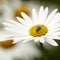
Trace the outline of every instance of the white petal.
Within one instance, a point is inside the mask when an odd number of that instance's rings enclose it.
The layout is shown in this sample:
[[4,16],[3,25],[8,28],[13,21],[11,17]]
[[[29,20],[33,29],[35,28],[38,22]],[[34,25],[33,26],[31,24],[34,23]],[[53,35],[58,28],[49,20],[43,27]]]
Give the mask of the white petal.
[[57,39],[60,40],[60,36],[52,35],[46,35],[49,37],[53,39]]
[[20,34],[28,34],[28,31],[18,29],[14,28],[9,28],[5,27],[5,29],[13,33]]
[[52,20],[56,13],[58,9],[57,9],[53,10],[53,11],[48,17],[45,24],[47,25],[47,23],[48,25],[51,20]]
[[59,27],[59,23],[57,24],[54,25],[56,26],[52,25],[50,27],[46,27],[48,28],[48,31],[52,31],[55,30],[53,31],[59,30],[60,26]]
[[20,38],[14,38],[16,39],[12,39],[14,40],[13,44],[17,43],[23,40],[20,40]]
[[13,27],[5,27],[12,30],[14,30],[19,33],[21,32],[22,33],[28,33],[27,29],[21,28],[20,28],[17,26]]
[[38,40],[42,43],[46,42],[44,41],[44,37],[42,37]]
[[44,24],[47,18],[48,14],[48,7],[46,7],[43,15],[44,15],[43,20],[43,24]]
[[27,27],[21,24],[17,23],[18,24],[9,23],[5,22],[7,23],[1,23],[4,25],[8,27],[16,27],[14,28],[18,27],[20,29],[27,29]]
[[32,38],[26,39],[22,42],[25,43],[29,41],[33,40],[33,36]]
[[46,42],[47,42],[52,45],[54,46],[58,46],[58,45],[52,38],[46,37]]
[[28,26],[29,24],[29,27],[33,25],[33,23],[31,19],[24,13],[22,12],[21,14],[26,22],[27,24]]
[[17,26],[21,25],[23,25],[18,22],[13,20],[9,20],[8,22],[12,24],[19,25]]
[[33,38],[30,36],[27,36],[23,37],[16,37],[10,38],[14,40],[14,42],[12,43],[16,43],[20,41],[24,41],[22,40]]
[[51,32],[55,32],[53,33],[60,31],[60,26],[59,25],[54,28],[49,29],[48,33]]
[[34,41],[37,42],[39,41],[39,38],[37,37],[35,37]]
[[[53,21],[50,21],[48,25],[47,24],[48,28],[50,28],[50,29],[55,28],[59,25],[60,25],[59,23],[60,21],[60,13],[56,13],[55,17],[51,20]],[[52,26],[53,27],[51,27],[51,26]]]
[[28,23],[23,19],[19,17],[15,17],[17,18],[19,22],[23,24],[27,30],[31,27],[27,26],[30,24]]
[[14,28],[25,29],[28,27],[21,25],[16,25],[9,23],[3,23],[5,26]]
[[18,25],[20,26],[8,23],[2,23],[6,26],[7,26],[5,29],[10,31],[20,33],[20,32],[23,33],[28,33],[28,31],[26,30],[28,30],[26,26],[24,26]]
[[58,22],[60,22],[60,13],[59,12],[57,13],[56,14],[52,20],[51,22],[50,20],[50,24],[49,22],[48,26],[52,24],[54,24]]
[[48,35],[60,35],[60,32],[50,32],[48,33],[46,34]]
[[44,20],[43,21],[44,15],[44,10],[43,6],[42,6],[39,11],[38,16],[38,21],[41,25],[42,24]]
[[16,22],[11,20],[9,21],[10,23],[11,24],[15,26],[17,26],[21,28],[28,28],[26,26],[18,22]]
[[34,24],[38,24],[38,20],[37,13],[35,9],[33,9],[32,12],[32,17]]
[[16,17],[18,21],[25,25],[27,24],[22,18],[18,17]]
[[36,42],[40,41],[42,43],[46,42],[44,40],[44,36],[40,37],[35,37],[34,41]]

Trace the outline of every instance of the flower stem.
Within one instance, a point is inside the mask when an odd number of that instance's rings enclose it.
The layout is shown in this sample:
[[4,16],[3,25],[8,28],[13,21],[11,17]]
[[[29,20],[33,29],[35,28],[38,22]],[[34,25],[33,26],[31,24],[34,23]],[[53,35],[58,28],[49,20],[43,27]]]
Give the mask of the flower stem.
[[42,43],[40,43],[41,48],[43,55],[43,60],[49,60],[47,58],[47,54],[45,49]]

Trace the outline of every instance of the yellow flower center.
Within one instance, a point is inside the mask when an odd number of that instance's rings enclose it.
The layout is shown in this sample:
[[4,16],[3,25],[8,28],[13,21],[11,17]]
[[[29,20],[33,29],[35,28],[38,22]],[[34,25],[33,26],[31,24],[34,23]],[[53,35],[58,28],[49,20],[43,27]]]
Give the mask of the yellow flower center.
[[48,31],[47,27],[45,25],[39,24],[38,25],[32,26],[29,31],[29,34],[35,37],[39,37],[46,34]]
[[22,12],[23,12],[28,15],[30,15],[30,11],[26,5],[22,4],[22,5],[17,7],[14,12],[15,19],[17,16],[22,18],[21,13]]
[[4,48],[10,48],[14,46],[16,44],[12,44],[13,42],[13,40],[8,40],[0,42],[0,46]]

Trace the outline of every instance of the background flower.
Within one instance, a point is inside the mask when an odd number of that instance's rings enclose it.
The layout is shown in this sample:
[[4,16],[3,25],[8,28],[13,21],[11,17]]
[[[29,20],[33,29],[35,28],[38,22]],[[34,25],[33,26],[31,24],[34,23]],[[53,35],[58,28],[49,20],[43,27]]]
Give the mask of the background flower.
[[35,56],[37,58],[41,57],[41,53],[39,51],[36,47],[34,43],[35,42],[29,42],[31,43],[22,44],[20,41],[19,43],[14,46],[15,47],[5,48],[1,48],[0,46],[0,59],[3,60],[8,60],[6,59],[11,60],[16,59],[20,59],[25,60],[23,59],[29,60],[31,60],[29,59],[33,60]]

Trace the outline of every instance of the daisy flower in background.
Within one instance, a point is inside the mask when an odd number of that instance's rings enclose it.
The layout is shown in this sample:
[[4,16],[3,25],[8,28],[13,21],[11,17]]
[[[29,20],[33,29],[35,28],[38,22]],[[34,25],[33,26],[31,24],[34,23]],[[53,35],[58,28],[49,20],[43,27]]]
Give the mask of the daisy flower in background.
[[22,18],[21,13],[22,12],[23,12],[28,15],[30,16],[30,11],[27,5],[22,3],[21,5],[17,6],[14,10],[14,14],[15,18],[18,16]]
[[21,14],[21,12],[23,12],[29,16],[31,17],[31,10],[33,7],[37,9],[37,11],[40,6],[40,4],[39,3],[29,2],[23,2],[20,0],[10,0],[12,1],[8,1],[6,5],[7,8],[6,8],[4,21],[8,21],[6,20],[11,19],[17,21],[16,17],[18,16],[22,18],[23,18]]
[[0,47],[5,48],[9,48],[14,46],[12,45],[16,45],[11,43],[13,43],[13,40],[7,37],[10,37],[11,34],[6,31],[0,30],[0,37],[1,35],[0,40]]
[[27,43],[25,44],[19,43],[9,48],[1,48],[0,46],[0,60],[6,60],[9,59],[7,60],[19,59],[17,58],[24,60],[31,60],[35,57],[39,58],[40,56],[41,58],[41,54],[39,50],[38,50],[33,42],[29,42],[31,43]]
[[60,37],[59,34],[60,36],[60,30],[59,32],[60,28],[59,29],[60,24],[59,21],[60,23],[60,13],[56,11],[58,11],[58,9],[54,9],[48,16],[48,8],[47,6],[44,10],[43,6],[41,6],[39,11],[37,15],[37,13],[35,9],[32,10],[32,19],[24,13],[22,12],[21,14],[23,18],[17,17],[17,20],[20,22],[16,22],[12,20],[10,20],[7,22],[2,23],[5,25],[5,29],[11,32],[16,35],[14,38],[14,35],[11,39],[15,40],[14,41],[13,43],[17,43],[17,42],[21,41],[25,42],[33,40],[36,42],[38,42],[38,41],[42,43],[45,43],[46,42],[54,46],[58,46],[58,45],[54,40],[54,39],[58,39],[59,41]]
[[[13,0],[13,2],[12,0],[10,4],[9,0],[6,5],[7,8],[5,14],[5,19],[9,18],[13,20],[17,20],[16,19],[17,16],[22,17],[21,14],[21,12],[23,12],[30,16],[30,11],[29,6],[25,3],[23,3],[23,2],[19,0],[15,1]],[[6,19],[5,21],[7,21]]]

